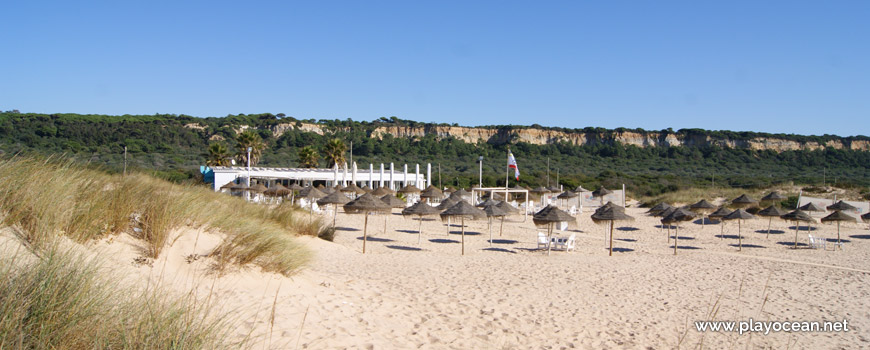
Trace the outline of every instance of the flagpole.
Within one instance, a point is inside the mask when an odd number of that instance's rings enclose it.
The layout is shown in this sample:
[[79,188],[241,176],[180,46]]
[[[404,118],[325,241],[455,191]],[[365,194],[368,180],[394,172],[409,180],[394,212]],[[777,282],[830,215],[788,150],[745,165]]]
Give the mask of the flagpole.
[[506,189],[510,188],[509,187],[509,171],[510,159],[509,154],[510,156],[510,150],[508,146],[507,156],[506,175]]

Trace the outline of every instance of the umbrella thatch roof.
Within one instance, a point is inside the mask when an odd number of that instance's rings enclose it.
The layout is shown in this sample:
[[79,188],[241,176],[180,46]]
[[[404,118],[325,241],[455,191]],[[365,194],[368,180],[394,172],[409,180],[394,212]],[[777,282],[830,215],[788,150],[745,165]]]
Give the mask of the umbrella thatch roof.
[[566,212],[552,205],[549,205],[540,211],[534,214],[533,218],[534,224],[539,225],[554,222],[564,222],[575,221],[576,219]]
[[300,192],[299,197],[303,198],[314,199],[324,198],[327,195],[316,188],[308,186],[310,187],[308,187],[303,188]]
[[616,208],[620,208],[622,207],[615,206],[604,210],[597,211],[591,216],[592,220],[596,223],[606,221],[617,221],[634,220],[634,218],[626,214],[622,211]]
[[330,194],[337,191],[334,188],[330,187],[321,187],[323,188],[318,187],[319,190],[325,194]]
[[671,206],[666,209],[654,214],[653,215],[653,216],[658,217],[666,217],[678,209],[680,208]]
[[781,219],[789,221],[795,221],[814,222],[815,220],[810,216],[802,210],[798,209],[781,216]]
[[392,208],[404,208],[406,204],[405,201],[402,200],[392,195],[385,195],[380,198],[380,199],[390,206]]
[[316,202],[318,205],[335,204],[344,205],[352,200],[339,191],[336,191],[324,197],[317,200]]
[[579,186],[577,187],[573,190],[573,192],[578,193],[588,191],[581,186]]
[[574,192],[569,190],[570,191],[566,191],[558,195],[557,198],[562,199],[564,199],[575,198],[579,196],[578,194]]
[[550,191],[550,190],[542,186],[540,186],[529,191],[533,193],[539,193],[537,194],[544,193],[549,193]]
[[701,200],[691,205],[690,204],[690,209],[697,210],[707,210],[717,208],[716,206],[710,203],[704,199]]
[[485,206],[481,209],[485,212],[487,217],[492,217],[505,216],[509,214],[506,210],[502,208],[497,205],[498,202],[493,202],[493,204]]
[[384,195],[393,194],[396,192],[386,187],[380,187],[371,192],[372,195],[379,197],[383,196]]
[[350,213],[377,212],[389,212],[392,208],[380,199],[370,194],[363,194],[354,200],[344,205],[345,212]]
[[827,222],[842,221],[857,222],[857,219],[854,217],[846,214],[839,210],[838,210],[820,220],[824,223]]
[[451,216],[466,216],[474,218],[481,218],[486,217],[486,213],[482,210],[474,207],[466,201],[462,200],[464,201],[460,201],[441,213],[441,217],[444,218]]
[[513,214],[518,213],[521,211],[508,203],[504,201],[500,201],[497,205],[499,207],[509,214]]
[[724,220],[733,220],[737,219],[742,220],[753,219],[756,217],[742,209],[737,209],[728,215],[721,218]]
[[230,189],[234,186],[236,185],[236,184],[232,182],[229,182],[220,187],[220,189]]
[[779,208],[775,206],[772,205],[768,207],[758,212],[757,211],[757,215],[765,217],[780,217],[788,213],[788,212]]
[[803,206],[799,207],[800,210],[807,212],[823,212],[827,210],[824,208],[812,202],[809,203]]
[[656,205],[647,211],[647,213],[654,215],[668,209],[672,207],[672,206],[666,203],[663,202]]
[[413,185],[406,185],[406,186],[398,190],[397,192],[402,193],[420,193],[421,191],[420,189]]
[[340,191],[345,192],[352,192],[356,194],[364,194],[366,193],[362,188],[358,187],[355,183],[351,183],[351,184],[347,186],[342,190]]
[[496,205],[499,202],[491,199],[489,199],[476,205],[476,207],[482,208],[488,206]]
[[754,199],[745,194],[742,194],[742,195],[738,197],[731,201],[732,204],[739,205],[747,205],[756,203],[758,202]]
[[443,196],[443,192],[439,189],[436,187],[432,185],[430,185],[420,193],[420,197],[423,198],[442,198]]
[[462,200],[460,199],[454,198],[451,194],[451,196],[441,201],[441,202],[436,208],[442,211],[446,210],[454,205],[460,201]]
[[861,216],[862,220],[866,222],[869,221],[870,221],[870,212],[867,213],[862,215]]
[[458,197],[467,196],[471,196],[471,193],[467,191],[463,188],[459,188],[461,189],[454,191],[455,192],[451,193],[451,196],[460,196]]
[[451,186],[452,187],[448,187],[445,191],[444,189],[444,193],[451,193],[456,192],[456,189],[455,188]]
[[303,187],[295,183],[291,184],[287,187],[287,188],[291,190],[292,191],[299,191],[303,189]]
[[729,210],[726,206],[722,206],[714,212],[707,216],[711,218],[715,218],[719,217],[720,218],[728,215],[732,213],[732,210]]
[[334,186],[333,189],[337,191],[343,191],[346,187],[342,185],[339,183]]
[[554,185],[547,188],[551,193],[557,193],[563,191],[557,186]]
[[441,214],[441,211],[434,207],[433,207],[426,203],[422,202],[418,202],[413,205],[402,210],[402,215],[419,215],[417,216]]
[[495,201],[500,201],[504,199],[504,197],[503,193],[495,192],[496,191],[492,191],[488,192],[480,198],[490,199],[497,200]]
[[695,217],[695,213],[685,209],[681,208],[675,208],[671,213],[661,219],[661,223],[671,223],[681,221],[690,221]]
[[229,188],[233,191],[247,191],[251,188],[246,185],[242,183],[240,183],[232,186]]
[[836,211],[843,210],[858,210],[858,208],[851,205],[841,200],[834,204],[827,207],[828,210],[838,210]]
[[761,201],[779,201],[787,199],[787,197],[782,195],[778,192],[774,191],[761,198]]
[[373,192],[373,189],[372,189],[366,185],[362,187],[362,189],[365,193],[369,193]]
[[272,196],[283,196],[288,194],[292,191],[287,188],[279,183],[276,183],[275,185],[267,189],[264,193],[264,194]]
[[614,202],[607,201],[609,202],[595,210],[595,212],[600,212],[613,209],[624,212],[625,209],[622,207],[613,203]]
[[602,186],[600,188],[592,192],[592,195],[595,197],[602,197],[609,194],[613,193],[613,191],[607,189]]

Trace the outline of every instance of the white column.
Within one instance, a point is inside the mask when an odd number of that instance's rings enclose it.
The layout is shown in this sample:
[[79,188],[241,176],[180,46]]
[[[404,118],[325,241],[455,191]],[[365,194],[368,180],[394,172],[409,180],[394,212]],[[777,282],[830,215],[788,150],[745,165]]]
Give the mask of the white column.
[[403,169],[403,187],[408,185],[408,168],[407,164],[404,164]]
[[336,163],[334,166],[334,177],[332,186],[334,187],[335,186],[338,184],[338,166]]
[[394,179],[394,163],[391,162],[390,165],[390,171],[389,186],[391,190],[395,190]]
[[427,172],[426,183],[426,187],[431,186],[431,163],[427,163]]
[[352,165],[352,182],[355,186],[356,184],[357,165],[357,163],[356,165],[355,161]]
[[342,186],[347,186],[348,174],[348,168],[347,163],[344,163],[344,169],[342,182],[343,182]]
[[380,174],[379,183],[379,187],[384,187],[384,165],[382,162],[380,165]]
[[420,168],[419,164],[416,164],[415,168],[415,172],[414,185],[419,188],[423,187],[419,184],[419,176]]
[[369,177],[368,186],[370,189],[374,189],[373,166],[374,165],[370,163],[369,172]]

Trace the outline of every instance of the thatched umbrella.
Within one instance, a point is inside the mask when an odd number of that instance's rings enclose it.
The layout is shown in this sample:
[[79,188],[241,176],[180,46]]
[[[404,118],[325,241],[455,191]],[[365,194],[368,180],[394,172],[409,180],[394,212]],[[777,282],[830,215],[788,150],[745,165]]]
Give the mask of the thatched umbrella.
[[742,195],[738,197],[731,201],[732,206],[739,208],[746,208],[758,202],[754,199],[745,194],[742,194]]
[[[666,217],[678,209],[678,207],[668,206],[668,207],[656,213],[652,214],[652,216],[657,217],[665,218]],[[667,226],[668,234],[667,232],[668,242],[670,238],[670,224],[669,222]],[[663,221],[660,227],[660,232],[664,232],[665,225]]]
[[774,191],[770,193],[761,198],[761,202],[772,202],[777,203],[783,200],[787,199],[787,197],[783,195],[776,191]]
[[295,198],[296,192],[300,191],[304,188],[303,187],[295,183],[291,184],[287,187],[291,192],[290,194],[291,196],[291,205],[293,205],[295,201]]
[[320,205],[333,204],[334,210],[333,227],[335,227],[335,224],[337,212],[337,205],[344,205],[352,200],[338,190],[328,195],[317,200],[317,204]]
[[423,198],[427,199],[427,202],[432,200],[433,199],[439,199],[443,198],[443,192],[439,189],[436,187],[432,185],[430,185],[420,193],[420,198],[423,199]]
[[[441,202],[436,208],[442,212],[448,209],[462,200],[460,196],[454,196],[452,194],[443,200]],[[448,236],[450,231],[450,218],[448,217],[447,230]]]
[[[393,209],[398,208],[403,208],[406,206],[406,202],[392,195],[385,195],[380,198],[383,201]],[[387,219],[390,215],[385,215],[384,226],[384,234],[386,233],[387,225]]]
[[373,192],[373,189],[371,188],[366,185],[365,185],[361,188],[365,193],[369,193]]
[[810,202],[805,205],[798,208],[799,209],[805,212],[826,212],[826,209],[812,202]]
[[836,203],[826,207],[827,210],[840,211],[858,211],[858,208],[849,204],[842,200],[837,202]]
[[337,191],[337,190],[332,187],[330,187],[318,186],[318,189],[325,194],[327,194],[327,195]]
[[413,185],[406,185],[406,186],[398,190],[397,192],[401,193],[410,194],[418,194],[422,191],[420,189]]
[[351,183],[351,184],[347,186],[342,190],[340,191],[344,192],[348,193],[348,192],[358,196],[366,193],[362,188],[358,187],[355,183]]
[[614,192],[610,190],[609,190],[602,186],[601,186],[596,190],[592,192],[593,197],[594,197],[600,198],[600,200],[603,205],[604,197],[605,196]]
[[455,192],[451,193],[451,196],[455,196],[461,198],[459,199],[467,198],[465,197],[470,198],[471,194],[471,193],[467,191],[463,188],[459,188],[461,189],[454,191]]
[[423,216],[440,214],[441,211],[436,208],[431,206],[424,202],[420,201],[409,207],[403,209],[402,214],[405,215],[417,215],[420,222],[418,229],[418,246],[420,245],[422,233],[422,226]]
[[457,191],[456,188],[455,188],[451,186],[444,190],[444,193],[449,193],[453,194],[452,193]]
[[647,213],[654,216],[659,213],[672,207],[672,206],[666,203],[663,202],[656,205],[648,210]]
[[345,212],[350,214],[359,213],[365,213],[363,245],[363,254],[365,254],[367,237],[367,228],[368,216],[370,212],[378,212],[385,213],[390,211],[392,209],[388,205],[378,198],[373,196],[370,194],[363,194],[354,200],[344,205]]
[[341,191],[345,189],[345,186],[344,186],[339,183],[332,188],[336,191]]
[[285,196],[291,192],[288,188],[284,186],[279,183],[276,183],[276,184],[269,188],[264,192],[265,195],[274,196]]
[[230,190],[233,192],[246,192],[250,190],[250,187],[246,185],[243,183],[238,183],[240,184],[236,184],[230,187]]
[[705,225],[704,221],[704,215],[705,215],[713,211],[718,207],[710,203],[704,199],[703,199],[698,202],[689,206],[690,210],[700,215],[701,215],[702,229]]
[[838,246],[840,243],[840,223],[844,221],[851,222],[857,222],[856,218],[851,216],[844,213],[840,210],[836,210],[831,214],[821,219],[822,224],[823,223],[836,221],[838,230],[837,233],[837,240]]
[[476,208],[464,200],[457,203],[440,214],[442,219],[458,216],[461,218],[461,227],[462,237],[461,241],[462,247],[462,255],[464,255],[464,234],[465,230],[464,221],[467,216],[473,219],[486,217],[486,214],[483,210]]
[[497,205],[508,213],[508,215],[520,213],[520,210],[516,208],[510,204],[505,201],[499,201]]
[[714,212],[707,215],[708,218],[715,218],[719,219],[720,223],[720,239],[723,239],[724,231],[724,222],[721,218],[728,215],[728,214],[732,213],[732,210],[729,210],[726,206],[722,206]]
[[603,210],[596,211],[592,216],[592,220],[597,223],[606,221],[610,221],[610,249],[609,255],[612,256],[613,242],[613,235],[614,221],[634,220],[634,218],[624,213],[623,211],[619,210],[622,207],[614,206],[607,209]]
[[861,215],[862,220],[866,223],[870,222],[870,212]]
[[[685,209],[681,208],[672,208],[675,209],[661,219],[662,224],[668,224],[668,242],[670,237],[669,230],[671,223],[677,223],[683,221],[691,221],[695,217],[695,213]],[[675,232],[674,255],[678,254],[677,253],[678,241],[678,229],[679,225],[675,225]]]
[[548,189],[550,193],[557,193],[562,191],[561,188],[555,185],[553,185],[547,188]]
[[[799,221],[810,223],[815,221],[811,216],[802,210],[798,209],[781,216],[782,219],[788,221],[795,221],[795,239],[794,248],[797,249],[798,233],[799,227],[798,223]],[[808,229],[809,231],[809,224]]]
[[488,219],[488,227],[490,238],[490,246],[492,246],[492,217],[502,217],[502,224],[503,226],[504,217],[509,214],[507,211],[498,206],[498,202],[490,200],[483,203],[490,203],[482,208],[486,215]]
[[234,182],[229,182],[220,187],[220,189],[223,193],[224,190],[230,190],[231,192],[231,188],[236,185]]
[[550,244],[553,227],[556,222],[566,222],[575,221],[576,219],[566,212],[552,205],[549,205],[533,215],[533,221],[535,225],[539,225],[548,224],[548,256],[550,253]]
[[302,189],[299,194],[300,198],[303,198],[309,201],[310,205],[309,215],[309,219],[311,219],[313,209],[313,205],[316,201],[316,200],[324,197],[327,195],[316,188],[310,186]]
[[569,190],[566,191],[562,193],[557,196],[558,199],[562,199],[566,200],[566,204],[570,198],[576,198],[580,195],[579,194]]
[[769,238],[770,229],[772,222],[773,217],[780,217],[788,213],[787,212],[773,205],[772,205],[758,212],[757,215],[764,217],[769,217],[769,223],[767,231],[767,238]]
[[382,196],[390,194],[390,195],[395,193],[396,192],[392,190],[387,187],[380,187],[371,192],[371,194],[377,197],[382,197]]
[[756,217],[742,209],[738,209],[721,219],[726,220],[738,220],[738,230],[739,250],[742,250],[742,245],[741,224],[742,220],[753,219]]
[[[268,190],[263,184],[262,184],[259,183],[255,185],[250,187],[249,191],[253,193],[260,194],[262,194]],[[260,199],[256,200],[259,201],[259,200]]]
[[487,206],[499,204],[497,203],[499,202],[492,199],[487,199],[487,200],[476,205],[475,206],[479,208],[483,208]]

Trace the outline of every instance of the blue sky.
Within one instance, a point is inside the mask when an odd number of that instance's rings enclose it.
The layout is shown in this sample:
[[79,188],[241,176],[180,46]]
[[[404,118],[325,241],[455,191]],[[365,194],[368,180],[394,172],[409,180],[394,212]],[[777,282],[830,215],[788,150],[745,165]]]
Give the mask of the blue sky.
[[652,130],[689,128],[807,134],[870,135],[870,1],[620,1],[516,2],[316,1],[296,2],[146,1],[74,2],[10,1],[0,4],[0,46],[0,109],[47,113],[141,114],[170,113],[204,117],[243,113],[281,113],[298,118],[371,120],[390,116],[426,122],[442,122],[466,125],[534,124],[578,128],[590,126],[641,128]]

